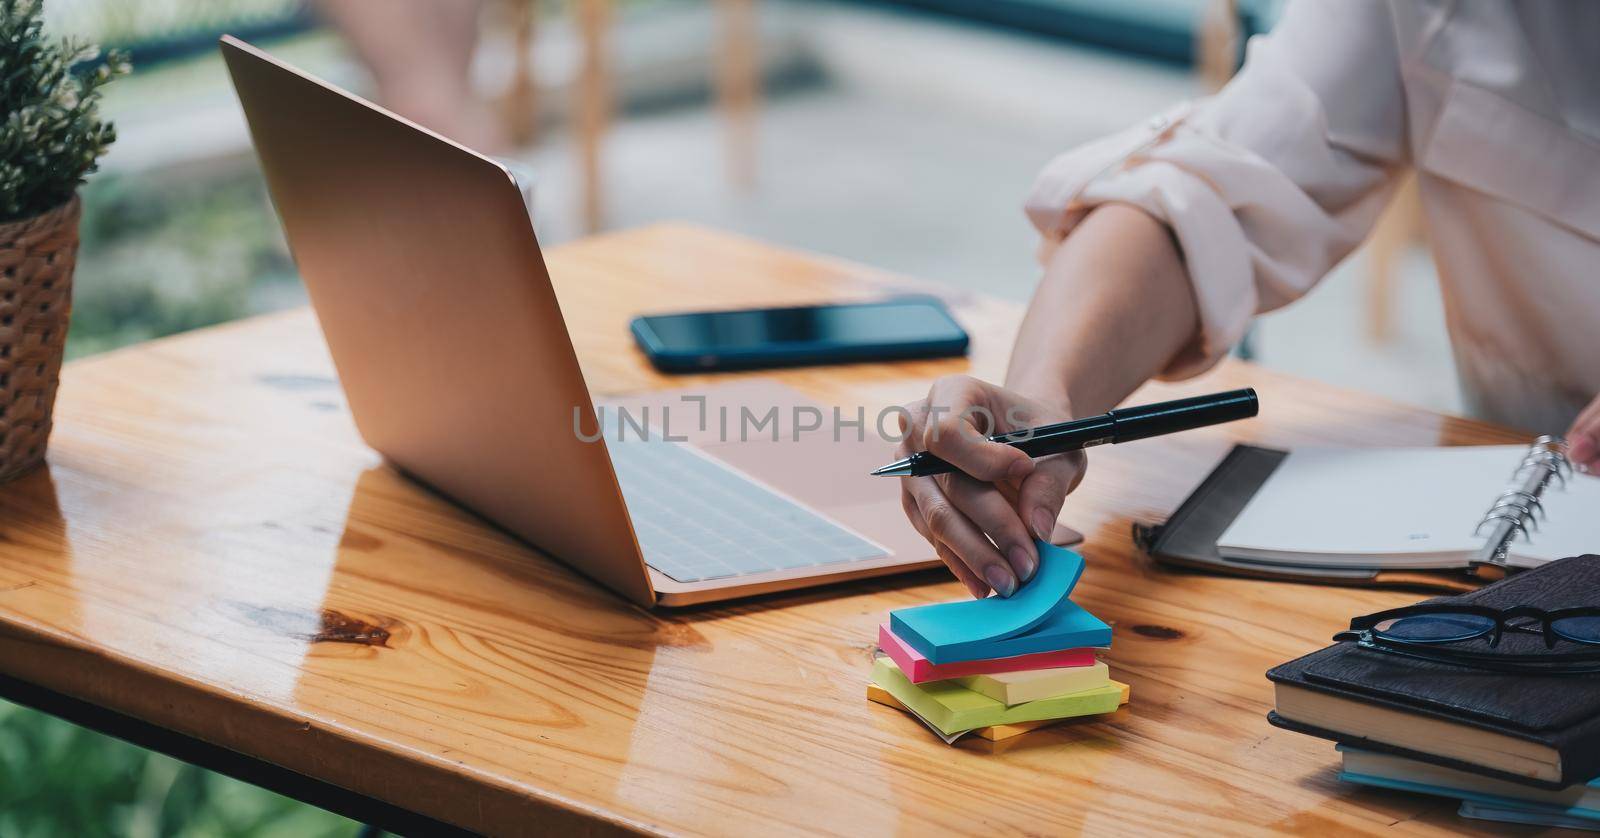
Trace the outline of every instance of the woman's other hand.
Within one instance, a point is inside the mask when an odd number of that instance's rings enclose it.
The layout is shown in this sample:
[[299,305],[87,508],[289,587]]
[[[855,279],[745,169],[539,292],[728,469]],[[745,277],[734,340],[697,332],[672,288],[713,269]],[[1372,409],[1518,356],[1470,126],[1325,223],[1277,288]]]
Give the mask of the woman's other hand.
[[1580,414],[1566,433],[1566,438],[1569,444],[1569,457],[1574,467],[1592,473],[1600,473],[1600,395],[1596,397]]

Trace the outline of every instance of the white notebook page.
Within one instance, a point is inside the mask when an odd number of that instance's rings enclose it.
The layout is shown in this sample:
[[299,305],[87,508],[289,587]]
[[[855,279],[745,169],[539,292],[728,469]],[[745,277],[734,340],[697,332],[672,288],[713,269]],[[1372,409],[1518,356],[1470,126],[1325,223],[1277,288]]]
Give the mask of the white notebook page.
[[[1456,566],[1476,556],[1487,539],[1473,530],[1507,485],[1528,449],[1526,445],[1396,449],[1297,448],[1284,460],[1218,540],[1218,549],[1227,557],[1335,566],[1440,567]],[[1559,513],[1551,509],[1552,527]]]
[[1540,497],[1546,516],[1535,526],[1530,526],[1527,537],[1518,534],[1508,551],[1510,562],[1519,565],[1535,565],[1569,556],[1600,552],[1600,477],[1573,473],[1564,487],[1559,480],[1551,480]]

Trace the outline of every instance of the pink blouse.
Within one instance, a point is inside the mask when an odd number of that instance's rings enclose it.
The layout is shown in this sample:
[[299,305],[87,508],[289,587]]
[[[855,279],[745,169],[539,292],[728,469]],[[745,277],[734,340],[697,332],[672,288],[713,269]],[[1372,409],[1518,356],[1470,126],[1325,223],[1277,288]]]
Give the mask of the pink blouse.
[[1252,316],[1286,305],[1306,292],[1365,238],[1407,168],[1416,170],[1458,368],[1468,404],[1484,418],[1535,431],[1560,433],[1600,389],[1600,3],[1582,0],[1389,2],[1374,0],[1303,0],[1291,4],[1272,34],[1251,40],[1244,70],[1217,96],[1183,105],[1132,128],[1059,156],[1039,175],[1026,209],[1048,246],[1061,241],[1092,206],[1110,201],[1134,204],[1170,225],[1182,250],[1201,314],[1201,334],[1165,375],[1179,378],[1206,370],[1241,338]]

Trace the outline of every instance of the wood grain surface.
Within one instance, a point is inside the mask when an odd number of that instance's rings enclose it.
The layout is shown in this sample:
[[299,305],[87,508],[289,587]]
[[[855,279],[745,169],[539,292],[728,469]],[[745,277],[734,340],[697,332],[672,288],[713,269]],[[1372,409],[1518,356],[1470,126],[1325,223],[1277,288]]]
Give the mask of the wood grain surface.
[[[395,473],[358,440],[310,312],[295,311],[161,340],[68,365],[47,469],[0,489],[0,668],[9,674],[471,829],[508,834],[632,831],[732,834],[1094,833],[1455,832],[1474,829],[1445,802],[1338,784],[1331,745],[1268,727],[1268,667],[1322,645],[1351,615],[1415,600],[1416,595],[1209,577],[1159,570],[1133,551],[1130,523],[1164,518],[1235,441],[1269,444],[1432,445],[1521,441],[1520,435],[1229,362],[1194,382],[1150,386],[1136,401],[1254,385],[1264,402],[1259,420],[1092,451],[1087,480],[1068,503],[1062,521],[1086,533],[1087,571],[1074,599],[1115,626],[1112,675],[1132,685],[1133,703],[1107,719],[1063,725],[1000,743],[941,744],[914,721],[862,697],[876,628],[891,608],[964,596],[943,571],[678,612],[636,609]],[[552,250],[548,259],[591,389],[601,395],[726,379],[654,374],[632,345],[624,324],[636,312],[833,300],[929,287],[835,260],[802,255],[697,228],[669,225],[589,239]],[[1021,310],[978,295],[945,295],[975,338],[971,359],[793,370],[775,376],[827,404],[889,405],[917,397],[935,375],[963,371],[1000,377]]]

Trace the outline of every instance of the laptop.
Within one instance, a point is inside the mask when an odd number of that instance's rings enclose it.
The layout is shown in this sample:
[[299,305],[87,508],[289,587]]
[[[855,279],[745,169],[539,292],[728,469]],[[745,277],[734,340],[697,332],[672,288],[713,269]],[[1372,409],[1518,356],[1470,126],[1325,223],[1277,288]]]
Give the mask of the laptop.
[[892,444],[869,431],[838,442],[827,432],[774,441],[765,434],[745,442],[702,432],[677,442],[698,409],[792,407],[804,398],[768,380],[703,390],[704,403],[654,393],[635,401],[679,404],[671,437],[637,432],[645,403],[594,406],[560,310],[520,187],[507,167],[273,58],[234,37],[220,43],[274,202],[362,438],[396,467],[634,602],[647,607],[689,605],[936,566],[931,549],[904,519],[895,485],[867,473],[892,458]]

